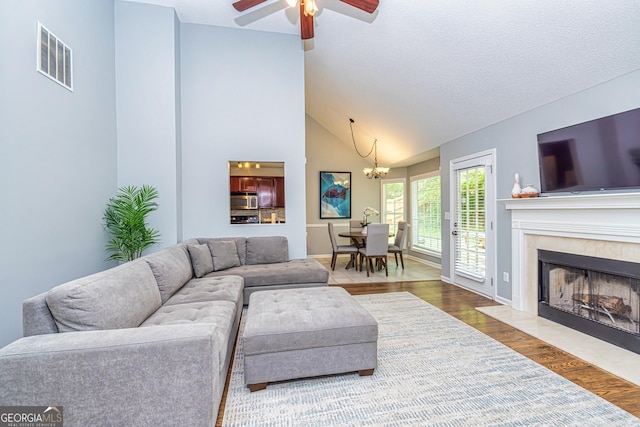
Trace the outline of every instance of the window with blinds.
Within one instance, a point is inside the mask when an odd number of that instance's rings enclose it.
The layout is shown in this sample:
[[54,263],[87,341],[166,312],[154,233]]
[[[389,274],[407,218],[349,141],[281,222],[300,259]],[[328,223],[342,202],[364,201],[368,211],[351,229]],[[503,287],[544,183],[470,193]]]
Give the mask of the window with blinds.
[[456,232],[455,241],[455,268],[457,273],[476,281],[484,281],[486,264],[485,237],[486,226],[485,213],[485,166],[457,170],[456,222],[455,227]]
[[[390,225],[390,232],[394,237],[397,232],[398,222],[405,220],[405,179],[386,179],[382,181],[382,200],[383,200],[381,216],[381,223]],[[390,243],[393,242],[394,238],[390,237]]]
[[411,249],[415,251],[441,256],[442,248],[441,215],[441,180],[438,172],[417,176],[411,178],[412,223],[412,230]]
[[73,91],[72,68],[72,50],[38,21],[38,62],[37,67],[39,72],[66,88]]

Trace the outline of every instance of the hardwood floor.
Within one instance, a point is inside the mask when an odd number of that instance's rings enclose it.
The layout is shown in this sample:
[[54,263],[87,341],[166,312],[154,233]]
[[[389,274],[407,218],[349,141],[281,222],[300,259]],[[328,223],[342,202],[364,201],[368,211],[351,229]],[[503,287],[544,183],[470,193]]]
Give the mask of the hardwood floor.
[[[447,284],[438,280],[428,281],[373,283],[345,283],[339,284],[353,295],[407,291],[464,322],[518,352],[630,413],[640,418],[640,387],[607,372],[546,343],[477,311],[475,307],[499,305],[493,301],[453,285]],[[216,425],[221,426],[226,390],[226,386]]]

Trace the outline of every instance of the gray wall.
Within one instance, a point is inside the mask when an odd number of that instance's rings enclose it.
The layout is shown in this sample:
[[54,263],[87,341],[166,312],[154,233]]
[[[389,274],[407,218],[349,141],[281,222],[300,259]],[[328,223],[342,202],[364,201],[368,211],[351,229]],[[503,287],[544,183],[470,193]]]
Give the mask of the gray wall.
[[[441,146],[442,182],[442,212],[450,211],[449,191],[450,187],[448,165],[453,159],[496,147],[497,198],[510,198],[515,172],[520,174],[521,184],[532,184],[539,188],[537,149],[537,134],[551,130],[640,107],[640,69],[621,77],[506,120],[455,140]],[[500,299],[506,301],[511,300],[511,284],[502,280],[502,272],[511,272],[510,214],[506,211],[503,204],[497,202],[497,294]],[[442,275],[450,278],[450,244],[448,228],[450,222],[443,219],[443,246]]]
[[[118,187],[148,184],[157,188],[159,209],[149,216],[149,225],[161,231],[161,248],[177,243],[180,239],[178,214],[181,207],[178,202],[181,190],[179,186],[179,94],[179,23],[172,8],[116,0],[115,7],[117,124],[118,156]],[[151,252],[159,248],[148,248]]]
[[[305,142],[304,99],[304,47],[298,36],[188,24],[181,24],[181,81],[183,189],[183,222],[184,238],[207,236],[238,236],[285,235],[289,241],[291,258],[306,258],[305,213]],[[229,225],[229,175],[228,164],[229,160],[260,161],[283,161],[285,168],[286,224]]]
[[[362,172],[363,167],[371,167],[372,162],[362,158],[357,155],[353,147],[344,143],[317,122],[311,117],[306,115],[306,189],[307,251],[309,255],[324,255],[332,253],[327,227],[327,222],[334,222],[336,236],[340,231],[348,230],[349,219],[320,219],[319,204],[319,171],[351,172],[352,186],[352,198],[351,202],[353,219],[362,219],[364,208],[370,206],[380,211],[380,181],[367,179]],[[363,152],[367,142],[369,146],[373,141],[357,141]],[[339,244],[349,244],[348,239],[337,237]],[[380,217],[373,217],[372,222],[380,222]],[[345,126],[350,125],[345,118]]]
[[[0,227],[0,294],[0,348],[22,335],[21,303],[24,299],[42,292],[62,282],[104,269],[107,265],[103,248],[106,240],[102,225],[102,215],[105,204],[116,186],[116,141],[114,35],[114,9],[112,0],[82,0],[34,1],[13,0],[4,2],[0,16],[0,50],[4,54],[0,71],[0,180],[3,184]],[[37,20],[73,49],[74,92],[69,91],[36,71]]]

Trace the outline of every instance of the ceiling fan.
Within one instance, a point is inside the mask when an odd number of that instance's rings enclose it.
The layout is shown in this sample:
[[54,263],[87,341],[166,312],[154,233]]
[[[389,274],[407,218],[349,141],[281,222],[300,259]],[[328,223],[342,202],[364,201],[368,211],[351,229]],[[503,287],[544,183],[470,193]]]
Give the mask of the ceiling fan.
[[[313,16],[318,10],[315,0],[299,0],[300,8],[301,38],[304,40],[314,38],[314,29]],[[369,13],[373,13],[378,8],[379,0],[339,0],[345,3]],[[267,0],[239,0],[233,3],[233,7],[240,12],[244,11],[266,1]],[[285,0],[290,7],[295,7],[298,2],[298,0]]]

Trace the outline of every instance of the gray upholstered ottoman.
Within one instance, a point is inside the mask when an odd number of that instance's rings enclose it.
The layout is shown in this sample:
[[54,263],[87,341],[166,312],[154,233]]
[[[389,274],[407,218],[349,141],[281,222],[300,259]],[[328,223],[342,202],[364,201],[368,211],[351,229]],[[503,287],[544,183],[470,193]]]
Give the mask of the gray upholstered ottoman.
[[247,314],[243,338],[244,342],[244,378],[251,391],[263,390],[269,382],[357,371],[362,375],[372,375],[377,365],[377,349],[378,327],[376,320],[346,291],[339,287],[321,287],[296,289],[261,291],[252,294]]

